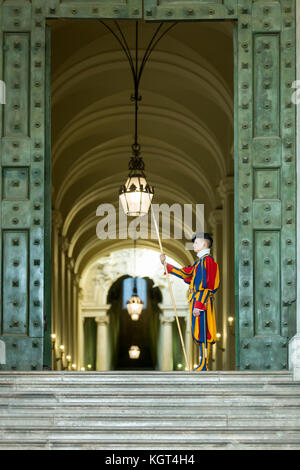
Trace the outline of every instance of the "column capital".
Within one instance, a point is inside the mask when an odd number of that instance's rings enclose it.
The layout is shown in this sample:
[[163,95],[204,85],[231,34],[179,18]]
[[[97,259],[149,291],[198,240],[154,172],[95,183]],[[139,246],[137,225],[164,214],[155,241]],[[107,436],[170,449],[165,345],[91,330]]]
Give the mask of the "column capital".
[[215,225],[224,223],[223,222],[223,209],[216,209],[209,214],[209,218],[208,220],[211,227],[215,227]]
[[106,315],[101,315],[94,317],[95,321],[98,325],[101,324],[99,325],[105,324],[109,324],[109,315],[105,314]]
[[79,287],[78,293],[79,299],[79,300],[83,300],[84,296],[84,292],[83,288]]
[[73,284],[75,287],[79,286],[81,278],[79,274],[74,272],[73,270],[72,275],[72,280]]
[[[174,305],[160,305],[161,312],[160,316],[164,318],[168,321],[174,321],[175,319]],[[189,306],[188,308],[186,304],[176,304],[176,309],[178,317],[186,317],[187,313],[188,311],[189,313]],[[187,298],[189,293],[187,288]]]
[[63,223],[63,218],[61,213],[59,210],[53,209],[51,213],[52,223],[53,227],[57,229],[58,230],[60,229]]
[[67,252],[68,249],[70,244],[68,238],[65,236],[61,236],[60,243],[60,247],[63,252]]
[[234,193],[234,176],[227,176],[221,180],[217,189],[219,193],[221,198],[223,199],[227,196],[226,195]]
[[160,314],[159,317],[160,321],[162,324],[166,324],[173,323],[175,319],[174,316],[164,315],[165,314]]
[[67,269],[71,271],[72,274],[73,272],[73,271],[75,263],[73,258],[71,257],[67,257],[67,263],[66,261]]

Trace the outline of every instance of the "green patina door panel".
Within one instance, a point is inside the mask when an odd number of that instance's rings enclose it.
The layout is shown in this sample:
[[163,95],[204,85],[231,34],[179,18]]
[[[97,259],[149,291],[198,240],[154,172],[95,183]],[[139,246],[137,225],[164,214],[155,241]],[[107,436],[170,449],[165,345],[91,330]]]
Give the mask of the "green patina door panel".
[[167,20],[183,21],[229,19],[238,20],[234,36],[235,44],[235,207],[235,271],[237,368],[257,370],[271,369],[279,370],[288,368],[288,338],[294,333],[291,321],[294,315],[296,292],[296,237],[295,214],[296,207],[295,126],[295,107],[292,102],[293,84],[295,78],[295,0],[284,0],[271,2],[246,0],[225,1],[144,0],[145,19],[149,21]]
[[295,297],[296,261],[295,242],[295,107],[292,102],[292,84],[295,79],[295,1],[277,2],[243,2],[244,13],[239,16],[238,71],[237,134],[238,181],[236,235],[239,257],[238,269],[236,273],[239,290],[237,305],[239,316],[239,353],[238,362],[240,369],[288,369],[287,349],[289,330],[289,318]]
[[2,267],[1,274],[0,339],[6,344],[6,364],[0,366],[3,370],[41,370],[44,365],[51,366],[51,343],[50,339],[51,323],[50,299],[51,285],[50,234],[51,196],[50,173],[51,165],[50,130],[50,32],[46,30],[46,18],[142,18],[142,0],[120,0],[116,2],[104,0],[85,1],[75,0],[34,0],[30,1],[20,0],[0,1],[0,79],[6,83],[6,104],[1,106],[0,120],[1,136],[0,146],[1,158],[1,245],[0,254]]
[[6,343],[6,363],[1,369],[41,369],[43,365],[44,305],[44,172],[44,148],[45,144],[44,113],[45,88],[44,83],[44,52],[45,34],[44,23],[38,24],[33,6],[34,2],[15,2],[1,2],[1,38],[0,57],[1,77],[6,83],[6,103],[0,116],[1,132],[1,262],[2,267],[1,284],[1,308],[0,339]]

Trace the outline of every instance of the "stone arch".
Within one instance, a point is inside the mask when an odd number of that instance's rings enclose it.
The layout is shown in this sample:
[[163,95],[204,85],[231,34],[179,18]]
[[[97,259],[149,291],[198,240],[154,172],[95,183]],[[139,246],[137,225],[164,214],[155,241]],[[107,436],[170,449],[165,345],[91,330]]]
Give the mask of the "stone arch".
[[[139,261],[135,270],[133,259],[133,248],[123,249],[110,253],[92,261],[83,271],[81,278],[80,284],[82,295],[79,315],[81,328],[82,330],[84,318],[93,316],[99,324],[98,328],[101,332],[102,338],[108,333],[109,318],[108,313],[111,305],[107,303],[108,294],[115,280],[125,276],[136,277],[147,277],[153,280],[153,288],[157,287],[161,290],[162,302],[158,304],[162,314],[160,317],[161,325],[165,325],[166,319],[170,322],[174,322],[174,311],[166,278],[163,273],[163,268],[160,263],[158,253],[145,248],[137,248],[136,254]],[[187,288],[180,279],[172,277],[172,284],[178,315],[188,321]],[[99,344],[97,356],[97,370],[107,370],[111,367],[108,361],[99,356],[107,355],[109,358],[109,350],[103,350],[103,343],[109,348],[106,340]],[[171,368],[172,360],[166,361],[163,366],[164,344],[158,351],[158,359],[159,367]],[[83,365],[83,353],[84,349],[83,338],[83,331],[79,336],[81,342],[80,347],[81,354],[80,361]],[[178,263],[170,257],[169,262],[178,266]],[[147,260],[151,262],[151,266],[147,265]],[[171,354],[170,349],[167,353]]]

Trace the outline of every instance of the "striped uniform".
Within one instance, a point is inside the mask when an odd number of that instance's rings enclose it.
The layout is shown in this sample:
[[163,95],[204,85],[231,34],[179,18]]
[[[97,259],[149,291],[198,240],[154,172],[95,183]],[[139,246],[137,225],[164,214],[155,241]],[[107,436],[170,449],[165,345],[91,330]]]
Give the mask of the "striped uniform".
[[[205,334],[204,330],[206,321],[207,360],[208,358],[211,344],[215,343],[216,339],[216,320],[214,298],[214,294],[218,289],[220,285],[219,270],[218,265],[210,254],[206,254],[195,262],[192,266],[184,267],[180,269],[168,263],[166,264],[168,272],[184,280],[185,283],[189,284],[189,295],[191,327],[194,342],[200,345],[201,360],[199,365],[195,370],[207,370],[204,351],[205,347]],[[201,310],[200,315],[197,317],[192,314],[193,308],[197,308]]]

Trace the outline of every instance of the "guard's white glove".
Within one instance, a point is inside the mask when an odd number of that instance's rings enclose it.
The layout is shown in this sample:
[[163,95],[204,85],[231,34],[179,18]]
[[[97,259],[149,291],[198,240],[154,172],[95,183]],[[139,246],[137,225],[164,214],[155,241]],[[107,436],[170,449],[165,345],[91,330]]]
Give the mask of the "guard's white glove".
[[193,313],[194,316],[199,316],[201,311],[200,309],[196,308],[194,308],[192,313]]
[[163,252],[163,254],[160,254],[160,260],[163,265],[165,260],[166,260],[166,256]]

